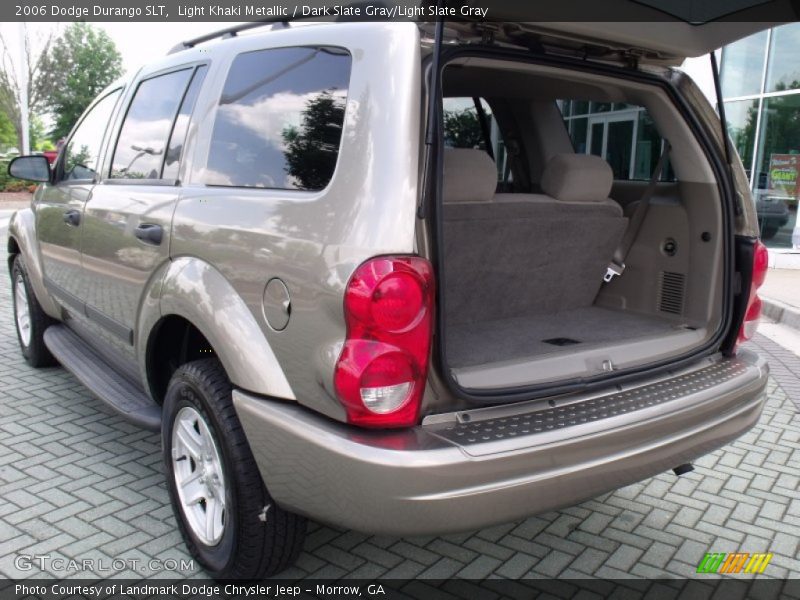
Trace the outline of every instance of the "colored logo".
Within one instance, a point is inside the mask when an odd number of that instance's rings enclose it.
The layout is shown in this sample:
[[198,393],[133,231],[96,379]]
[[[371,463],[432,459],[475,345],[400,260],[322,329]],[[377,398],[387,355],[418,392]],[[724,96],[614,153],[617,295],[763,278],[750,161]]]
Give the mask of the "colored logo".
[[697,568],[697,573],[712,573],[727,574],[750,573],[758,574],[763,573],[773,556],[773,553],[706,553]]

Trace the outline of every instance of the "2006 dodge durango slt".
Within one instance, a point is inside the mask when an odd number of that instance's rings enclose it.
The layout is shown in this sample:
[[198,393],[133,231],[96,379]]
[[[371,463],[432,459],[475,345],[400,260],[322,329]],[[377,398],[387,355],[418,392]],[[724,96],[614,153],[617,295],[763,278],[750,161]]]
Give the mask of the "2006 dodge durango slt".
[[52,170],[42,156],[18,157],[9,167],[12,176],[41,181],[30,207],[12,217],[8,242],[16,322],[22,354],[33,367],[60,362],[100,398],[140,425],[161,430],[168,489],[180,529],[192,554],[216,578],[252,578],[282,571],[302,549],[307,517],[376,534],[428,534],[481,527],[568,505],[684,464],[735,439],[758,421],[768,369],[760,357],[737,346],[756,331],[767,259],[741,162],[724,144],[720,119],[688,76],[672,67],[755,30],[753,23],[708,28],[674,21],[649,30],[636,23],[495,23],[489,36],[478,22],[435,26],[410,23],[346,23],[275,27],[240,36],[194,40],[101,93],[76,125]]

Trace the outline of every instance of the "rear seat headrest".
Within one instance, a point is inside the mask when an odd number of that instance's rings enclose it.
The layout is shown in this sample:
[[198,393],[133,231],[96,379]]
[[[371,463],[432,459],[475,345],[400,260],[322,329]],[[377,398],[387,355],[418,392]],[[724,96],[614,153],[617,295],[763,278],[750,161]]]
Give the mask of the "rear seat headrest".
[[445,203],[466,202],[484,202],[492,200],[496,190],[497,182],[497,173],[494,161],[485,151],[477,149],[453,148],[445,148],[444,155],[443,197]]
[[601,158],[594,155],[565,153],[554,155],[548,162],[544,170],[541,181],[541,188],[548,195],[560,201],[575,202],[596,202],[605,201],[609,196],[613,181],[613,173],[609,164]]

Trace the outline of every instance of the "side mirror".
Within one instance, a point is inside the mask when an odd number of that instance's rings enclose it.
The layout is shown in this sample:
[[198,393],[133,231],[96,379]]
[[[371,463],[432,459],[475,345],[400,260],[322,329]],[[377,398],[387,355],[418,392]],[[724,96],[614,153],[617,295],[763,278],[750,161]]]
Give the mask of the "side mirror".
[[45,156],[39,155],[28,155],[15,157],[8,165],[8,174],[12,177],[24,180],[40,182],[49,182],[51,179],[51,171],[49,162]]

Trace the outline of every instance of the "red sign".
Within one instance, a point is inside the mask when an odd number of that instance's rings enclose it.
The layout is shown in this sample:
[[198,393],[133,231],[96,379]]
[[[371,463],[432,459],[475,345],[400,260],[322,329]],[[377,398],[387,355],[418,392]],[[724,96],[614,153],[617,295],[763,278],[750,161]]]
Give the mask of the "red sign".
[[800,185],[798,185],[798,172],[800,172],[800,155],[782,154],[772,154],[770,157],[769,170],[769,178],[768,187],[771,192],[785,196],[792,199],[800,199]]

